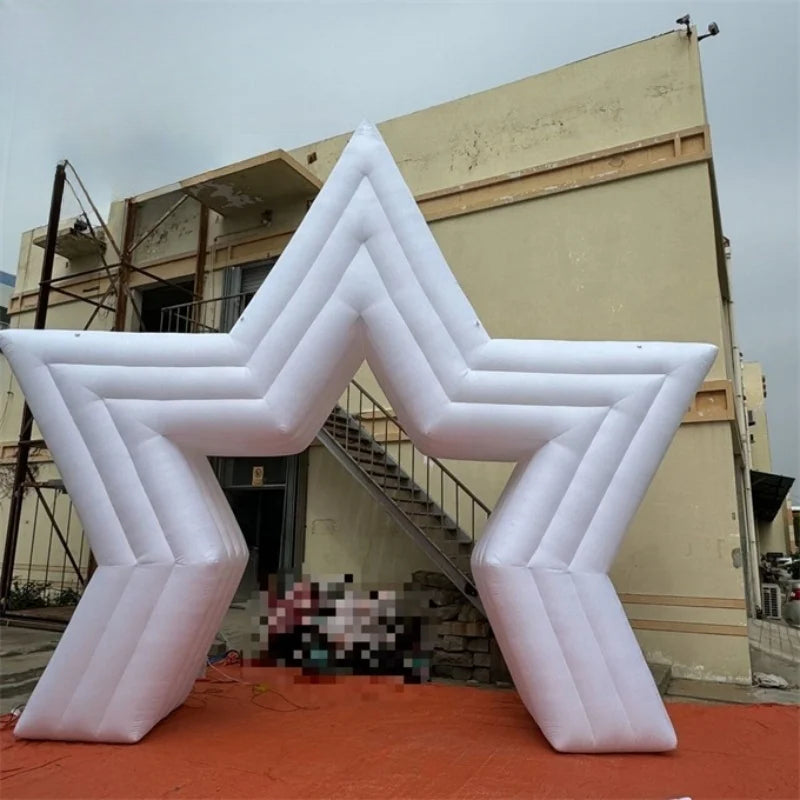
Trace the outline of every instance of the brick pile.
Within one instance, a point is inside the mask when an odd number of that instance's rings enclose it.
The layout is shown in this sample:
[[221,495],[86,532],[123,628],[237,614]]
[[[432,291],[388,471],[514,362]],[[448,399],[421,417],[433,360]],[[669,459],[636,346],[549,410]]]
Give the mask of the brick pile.
[[429,607],[428,612],[435,634],[432,661],[432,676],[473,683],[510,685],[510,678],[488,622],[485,618],[452,584],[445,576],[437,572],[418,571],[413,574],[412,586],[428,599]]

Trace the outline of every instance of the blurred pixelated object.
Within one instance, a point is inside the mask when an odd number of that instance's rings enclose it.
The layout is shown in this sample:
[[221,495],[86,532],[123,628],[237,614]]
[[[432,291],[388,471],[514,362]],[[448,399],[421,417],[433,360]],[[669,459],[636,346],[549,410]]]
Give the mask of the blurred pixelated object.
[[423,682],[429,679],[432,649],[431,630],[427,619],[420,612],[420,594],[406,587],[373,589],[356,587],[350,575],[314,579],[309,576],[271,575],[268,591],[255,594],[249,606],[255,630],[249,661],[256,664],[301,667],[305,674],[396,675],[411,683]]

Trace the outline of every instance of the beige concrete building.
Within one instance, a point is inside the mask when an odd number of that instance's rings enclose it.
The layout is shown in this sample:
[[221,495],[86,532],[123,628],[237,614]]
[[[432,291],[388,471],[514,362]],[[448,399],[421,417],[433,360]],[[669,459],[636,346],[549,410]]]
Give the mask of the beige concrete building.
[[744,362],[742,370],[750,457],[754,512],[759,556],[771,553],[791,554],[797,549],[794,542],[791,500],[787,493],[790,487],[786,479],[773,473],[766,407],[767,379],[759,362]]
[[[696,37],[672,32],[532,77],[386,122],[379,127],[461,286],[492,336],[514,338],[707,341],[719,346],[719,353],[631,526],[611,576],[648,660],[670,664],[676,676],[750,682],[747,615],[758,599],[757,550],[747,449],[740,362],[732,329],[727,257],[719,213]],[[46,327],[81,329],[94,311],[91,329],[203,331],[228,327],[286,245],[347,141],[347,134],[292,150],[268,153],[112,205],[101,244],[64,223],[53,276],[65,294],[51,294]],[[253,570],[259,575],[281,566],[317,574],[352,573],[361,581],[383,584],[407,582],[415,570],[445,569],[397,512],[398,500],[381,496],[334,447],[317,445],[293,459],[237,459],[220,465],[220,477],[254,551]],[[356,377],[369,396],[354,388],[342,405],[391,456],[438,510],[468,537],[479,536],[485,516],[473,496],[492,509],[514,465],[458,462],[439,465],[413,450],[396,424],[380,388],[365,366]],[[52,579],[74,585],[74,572],[31,491],[24,506],[13,571],[20,581]],[[23,234],[11,317],[13,326],[32,326],[42,259],[43,228]],[[22,404],[19,389],[4,372],[7,401],[0,435],[4,470],[12,470]],[[85,569],[89,555],[68,498],[54,489],[59,504],[55,511],[77,560]],[[39,481],[58,477],[43,443],[34,458]],[[462,549],[448,564],[465,572]]]

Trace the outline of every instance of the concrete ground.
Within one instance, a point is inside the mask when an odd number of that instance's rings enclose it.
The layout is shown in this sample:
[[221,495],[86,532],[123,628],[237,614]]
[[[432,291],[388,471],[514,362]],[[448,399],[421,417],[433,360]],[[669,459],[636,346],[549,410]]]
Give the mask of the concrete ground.
[[[25,628],[2,626],[0,630],[0,714],[7,713],[26,702],[45,667],[60,637],[58,633]],[[775,689],[672,678],[668,665],[650,665],[657,685],[667,701],[713,704],[761,704],[800,705],[800,689]],[[769,626],[777,624],[754,621],[750,637],[757,637],[753,650],[754,671],[780,675],[786,678],[792,686],[798,686],[797,674],[800,669],[800,630],[789,628],[787,632],[775,631]],[[234,649],[247,654],[251,641],[252,630],[249,611],[240,603],[229,610],[220,632],[217,650]]]
[[748,629],[752,667],[754,674],[775,675],[784,679],[792,689],[800,687],[800,629],[776,620],[748,620]]
[[25,628],[2,626],[0,630],[0,714],[4,714],[25,703],[33,690],[60,638],[60,634],[56,633]]

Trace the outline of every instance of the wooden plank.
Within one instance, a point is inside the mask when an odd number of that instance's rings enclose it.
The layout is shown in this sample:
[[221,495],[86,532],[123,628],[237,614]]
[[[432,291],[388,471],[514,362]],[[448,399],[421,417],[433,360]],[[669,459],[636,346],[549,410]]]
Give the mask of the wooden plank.
[[661,606],[672,606],[706,608],[741,609],[745,609],[745,601],[741,598],[728,598],[642,594],[620,593],[619,597],[622,603],[631,604],[639,604]]
[[732,384],[730,380],[714,380],[705,382],[697,393],[682,421],[684,423],[696,423],[722,421],[731,421],[735,419],[734,397]]
[[[675,167],[711,159],[707,127],[698,127],[579,156],[447,189],[418,196],[417,202],[429,222],[501,206]],[[676,136],[681,146],[676,147]]]
[[684,622],[657,620],[629,619],[632,628],[638,630],[661,631],[698,634],[706,634],[748,637],[747,625],[731,625],[704,623]]

